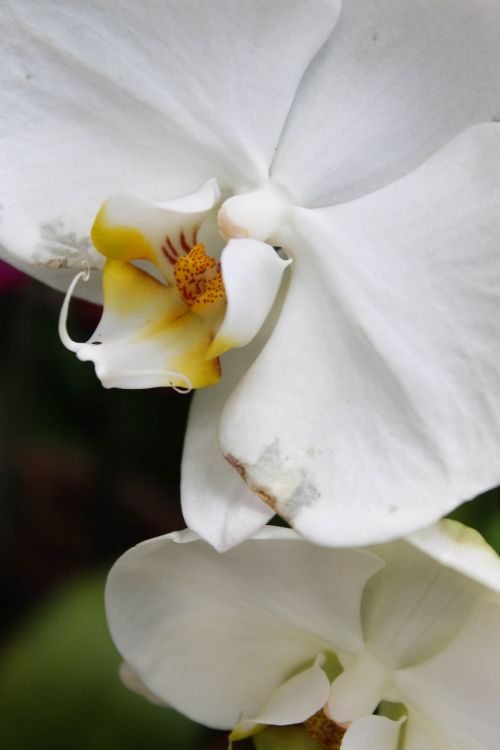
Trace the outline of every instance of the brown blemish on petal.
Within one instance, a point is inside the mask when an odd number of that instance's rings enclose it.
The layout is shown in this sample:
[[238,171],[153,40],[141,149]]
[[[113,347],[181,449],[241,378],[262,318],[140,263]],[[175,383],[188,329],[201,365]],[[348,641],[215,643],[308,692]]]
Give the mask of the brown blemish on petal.
[[277,500],[268,492],[262,488],[255,485],[252,481],[248,474],[248,469],[244,464],[231,454],[226,454],[225,457],[228,462],[233,466],[240,475],[250,489],[252,491],[260,497],[275,513],[280,514],[281,512],[279,509]]
[[294,462],[288,457],[283,457],[280,450],[279,442],[277,439],[263,450],[255,463],[244,463],[231,454],[225,455],[228,462],[235,468],[251,490],[255,493],[278,514],[290,524],[303,508],[312,506],[320,499],[320,493],[310,480],[307,463]]

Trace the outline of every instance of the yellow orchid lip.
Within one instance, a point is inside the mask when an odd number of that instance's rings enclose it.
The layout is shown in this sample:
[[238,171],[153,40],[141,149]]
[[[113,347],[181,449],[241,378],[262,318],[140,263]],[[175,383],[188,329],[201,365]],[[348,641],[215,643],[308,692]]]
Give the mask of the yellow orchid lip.
[[[66,330],[69,300],[77,280],[71,286],[61,312],[60,338],[81,360],[94,362],[97,374],[105,387],[139,388],[165,386],[184,391],[209,386],[218,382],[221,376],[220,356],[230,348],[247,344],[260,328],[273,302],[286,262],[276,258],[272,247],[253,240],[241,240],[246,244],[244,249],[231,240],[223,251],[220,261],[207,253],[204,244],[198,241],[198,234],[204,220],[213,212],[219,199],[218,189],[213,179],[191,196],[161,204],[134,193],[117,194],[107,199],[98,212],[91,233],[96,248],[106,259],[103,275],[103,314],[98,327],[88,342],[78,343],[71,340]],[[226,277],[232,290],[228,297]],[[260,282],[262,272],[269,276]]]
[[[169,209],[169,204],[156,204],[141,196],[130,194],[120,194],[107,200],[97,214],[91,233],[96,249],[107,258],[103,273],[103,314],[99,325],[89,342],[80,344],[71,341],[65,330],[65,320],[68,311],[69,297],[61,312],[63,341],[80,359],[93,361],[98,375],[105,386],[132,387],[170,386],[183,391],[215,384],[221,377],[220,359],[207,356],[224,313],[225,301],[224,287],[218,262],[206,254],[203,245],[196,242],[198,229],[207,210],[184,212]],[[157,272],[154,276],[136,265],[139,260],[152,263]],[[197,195],[207,204],[207,185]],[[219,196],[212,186],[211,205]]]

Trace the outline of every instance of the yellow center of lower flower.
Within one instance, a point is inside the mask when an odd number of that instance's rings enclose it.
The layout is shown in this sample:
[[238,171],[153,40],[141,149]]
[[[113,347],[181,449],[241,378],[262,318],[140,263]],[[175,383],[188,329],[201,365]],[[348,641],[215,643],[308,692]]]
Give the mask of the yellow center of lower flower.
[[225,303],[226,297],[220,267],[220,263],[206,253],[203,243],[194,245],[186,255],[182,256],[176,261],[173,271],[177,289],[184,303],[195,312],[202,307],[209,306],[219,303]]
[[327,717],[322,709],[321,709],[304,722],[304,727],[309,736],[321,744],[327,750],[338,750],[341,746],[341,742],[346,730]]

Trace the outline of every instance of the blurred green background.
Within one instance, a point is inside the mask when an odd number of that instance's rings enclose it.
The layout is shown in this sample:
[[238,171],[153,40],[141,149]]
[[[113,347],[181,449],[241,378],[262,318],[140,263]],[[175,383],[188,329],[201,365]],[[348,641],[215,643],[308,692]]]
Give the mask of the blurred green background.
[[[118,555],[137,542],[184,526],[179,507],[179,469],[189,398],[166,390],[132,391],[104,390],[97,381],[91,363],[81,363],[61,346],[56,332],[61,295],[27,278],[7,275],[0,265],[1,364],[0,371],[0,571],[4,607],[0,624],[0,750],[154,750],[185,749],[218,750],[227,747],[226,735],[197,726],[169,710],[148,704],[144,699],[128,692],[117,678],[118,657],[107,633],[102,600],[106,571]],[[500,492],[492,490],[475,503],[463,506],[454,516],[479,529],[500,550]],[[71,308],[70,331],[75,339],[86,340],[97,322],[100,310],[75,300]]]

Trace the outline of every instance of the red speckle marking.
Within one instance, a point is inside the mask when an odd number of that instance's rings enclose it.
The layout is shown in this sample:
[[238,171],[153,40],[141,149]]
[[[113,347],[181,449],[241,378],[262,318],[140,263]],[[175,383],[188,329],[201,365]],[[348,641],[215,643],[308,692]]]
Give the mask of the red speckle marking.
[[[177,258],[178,254],[173,247],[168,237],[167,236],[166,240],[162,246],[161,249],[164,255],[171,265],[175,265]],[[168,248],[175,253],[175,256],[171,255]]]
[[198,230],[198,226],[194,225],[191,230],[191,245],[187,241],[183,230],[180,231],[179,238],[179,246],[176,247],[169,236],[167,236],[161,248],[164,255],[170,264],[175,265],[178,258],[188,254],[196,243]]
[[191,248],[186,241],[184,234],[184,233],[181,229],[180,236],[180,242],[182,247],[185,252],[185,253],[189,253],[191,249]]
[[172,252],[173,256],[174,256],[177,258],[179,254],[177,250],[171,241],[169,237],[167,237],[167,243]]

